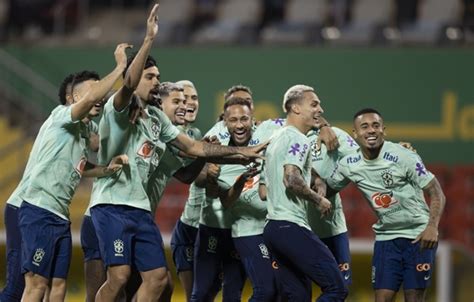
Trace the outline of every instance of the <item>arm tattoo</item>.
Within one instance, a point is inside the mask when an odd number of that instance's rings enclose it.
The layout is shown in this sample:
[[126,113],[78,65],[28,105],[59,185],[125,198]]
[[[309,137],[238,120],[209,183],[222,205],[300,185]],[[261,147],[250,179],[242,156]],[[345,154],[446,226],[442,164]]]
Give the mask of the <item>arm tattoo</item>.
[[438,227],[439,222],[445,206],[446,200],[445,196],[437,179],[435,177],[429,184],[422,189],[429,197],[431,201],[430,210],[430,216],[428,224],[435,227]]
[[293,165],[284,165],[284,183],[287,189],[288,189],[294,194],[299,197],[314,203],[319,204],[321,197],[308,186],[302,177],[301,172],[299,168]]
[[207,143],[203,143],[203,152],[206,158],[207,157],[218,157],[236,154],[238,154],[238,147],[232,147],[213,144]]

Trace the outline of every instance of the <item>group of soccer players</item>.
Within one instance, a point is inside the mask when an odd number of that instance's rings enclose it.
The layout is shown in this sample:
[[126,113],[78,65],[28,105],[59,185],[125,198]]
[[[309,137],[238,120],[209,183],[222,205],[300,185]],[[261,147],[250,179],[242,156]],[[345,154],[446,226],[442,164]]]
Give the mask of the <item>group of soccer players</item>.
[[[438,225],[445,203],[445,197],[436,178],[426,169],[417,153],[404,146],[384,140],[385,130],[382,115],[375,109],[362,109],[354,115],[353,137],[324,120],[321,101],[311,86],[294,85],[283,95],[283,107],[286,117],[259,122],[254,119],[252,91],[239,84],[226,91],[222,118],[203,136],[192,124],[198,115],[199,103],[196,87],[189,81],[160,83],[160,74],[155,61],[149,54],[154,39],[158,32],[156,4],[148,16],[146,38],[137,53],[127,59],[128,44],[120,44],[115,51],[116,68],[100,81],[96,72],[83,71],[67,76],[59,89],[60,105],[54,109],[39,131],[21,181],[7,202],[5,213],[7,237],[7,284],[0,296],[0,301],[64,301],[72,247],[68,206],[81,177],[94,177],[91,199],[81,226],[81,244],[84,252],[87,301],[171,301],[173,286],[165,257],[162,237],[154,220],[156,208],[171,177],[190,184],[189,196],[182,214],[174,229],[171,241],[174,262],[188,301],[212,301],[221,289],[224,301],[240,301],[245,279],[249,279],[254,290],[250,301],[311,301],[311,282],[321,287],[322,293],[317,301],[345,301],[352,278],[348,232],[338,191],[351,181],[361,190],[379,218],[373,229],[376,234],[372,270],[372,280],[376,301],[393,301],[402,283],[406,302],[422,301],[431,279],[438,237]],[[123,85],[109,97],[113,84],[123,76]],[[88,153],[97,152],[97,163],[88,162]],[[92,120],[104,108],[98,127]],[[422,193],[429,195],[431,203],[429,209]]]

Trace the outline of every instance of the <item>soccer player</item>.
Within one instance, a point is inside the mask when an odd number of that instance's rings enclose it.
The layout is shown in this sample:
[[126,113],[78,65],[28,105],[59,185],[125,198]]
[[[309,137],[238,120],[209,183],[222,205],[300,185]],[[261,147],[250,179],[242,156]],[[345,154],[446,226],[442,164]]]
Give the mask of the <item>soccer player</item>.
[[[263,239],[263,232],[267,210],[266,203],[261,200],[258,195],[259,171],[256,167],[247,168],[242,165],[222,165],[218,179],[219,187],[219,197],[224,207],[230,209],[233,217],[231,236],[247,275],[250,279],[253,287],[253,293],[250,301],[276,301],[276,291],[270,255]],[[254,145],[261,141],[269,140],[269,132],[260,127],[254,132],[252,111],[250,102],[239,97],[232,97],[224,104],[224,121],[230,134],[229,145],[241,146]]]
[[93,107],[100,102],[124,70],[126,63],[125,49],[130,46],[120,43],[115,52],[117,67],[107,76],[99,82],[97,74],[87,72],[76,74],[70,84],[72,90],[70,98],[60,97],[62,104],[54,109],[49,117],[42,126],[35,141],[26,171],[26,186],[20,189],[19,196],[23,201],[18,211],[19,225],[21,234],[22,268],[25,280],[25,286],[22,301],[42,301],[49,283],[51,287],[49,300],[64,300],[67,274],[71,255],[71,239],[68,207],[81,176],[95,176],[115,173],[122,164],[126,164],[127,158],[122,156],[111,159],[109,166],[95,167],[87,162],[87,147],[90,133],[88,124],[90,120],[87,116]]
[[[405,302],[424,301],[425,292],[430,283],[438,240],[438,226],[445,204],[445,197],[435,176],[427,170],[418,154],[390,141],[385,141],[385,128],[383,118],[377,110],[369,108],[361,110],[354,115],[353,134],[360,147],[357,151],[342,158],[327,180],[329,187],[339,190],[350,181],[354,182],[362,192],[379,219],[373,227],[376,234],[372,268],[372,283],[375,290],[375,299],[378,302],[392,301],[403,282]],[[431,205],[429,209],[424,199],[423,193],[430,197]]]
[[[0,301],[20,301],[22,296],[25,284],[23,275],[21,273],[21,264],[20,260],[21,254],[21,235],[18,224],[18,210],[23,200],[21,196],[28,186],[29,182],[31,169],[36,164],[35,157],[37,156],[39,143],[35,143],[29,157],[23,176],[15,190],[6,202],[5,213],[6,234],[7,242],[7,275],[5,288],[0,294]],[[95,72],[83,71],[78,73],[68,75],[63,81],[59,89],[58,95],[60,99],[61,104],[70,104],[72,101],[72,88],[71,84],[74,82],[79,83],[89,79],[98,79],[99,77]],[[100,113],[101,104],[99,103],[92,107],[88,115],[83,121],[89,128],[89,132],[93,134],[96,125],[91,119]],[[89,138],[90,145],[94,144],[92,138]]]
[[285,296],[291,301],[311,301],[311,289],[308,278],[320,286],[323,292],[317,301],[343,301],[347,295],[347,290],[334,257],[321,240],[311,231],[307,216],[308,203],[314,203],[323,215],[328,215],[331,209],[331,202],[310,188],[312,174],[312,158],[315,154],[311,147],[311,141],[306,135],[311,129],[315,128],[323,111],[320,101],[313,88],[305,85],[295,85],[285,93],[283,104],[287,117],[286,126],[274,134],[267,149],[264,173],[267,187],[268,221],[265,227],[263,236],[266,244],[277,263],[277,279]]
[[[204,157],[218,157],[236,154],[244,158],[259,158],[258,154],[265,146],[242,148],[235,148],[213,145],[194,140],[182,133],[175,127],[161,110],[148,104],[156,99],[159,71],[154,60],[149,55],[153,40],[158,32],[157,17],[158,5],[154,5],[147,20],[147,29],[144,41],[137,54],[129,62],[123,85],[104,107],[104,114],[99,125],[100,145],[98,159],[99,163],[107,162],[114,155],[124,153],[129,156],[129,168],[111,177],[98,178],[94,183],[91,211],[91,215],[99,242],[101,255],[107,268],[107,279],[96,295],[96,301],[114,301],[120,290],[128,280],[132,264],[140,271],[142,283],[136,294],[137,301],[155,301],[161,294],[167,281],[167,272],[161,235],[152,217],[150,201],[146,190],[149,177],[158,165],[166,143],[170,143],[191,156]],[[132,103],[142,107],[142,113],[135,124],[129,122],[129,111]]]

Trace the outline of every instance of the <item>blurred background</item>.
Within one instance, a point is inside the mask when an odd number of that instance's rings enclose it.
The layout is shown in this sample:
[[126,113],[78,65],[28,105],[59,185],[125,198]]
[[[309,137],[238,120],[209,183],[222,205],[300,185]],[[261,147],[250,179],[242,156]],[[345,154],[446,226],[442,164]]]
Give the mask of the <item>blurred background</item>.
[[[196,124],[204,133],[212,126],[222,107],[224,91],[234,84],[245,84],[253,89],[257,120],[282,116],[281,105],[283,93],[292,85],[303,82],[316,88],[328,121],[350,132],[353,112],[364,107],[375,107],[384,115],[389,140],[411,142],[441,183],[447,198],[447,205],[440,226],[441,243],[438,249],[437,271],[427,301],[472,301],[474,296],[474,137],[474,0],[160,0],[159,33],[151,53],[157,59],[162,81],[192,80],[200,96],[201,108]],[[103,76],[114,68],[113,50],[119,42],[130,42],[137,50],[143,41],[147,15],[153,1],[143,0],[0,0],[0,200],[6,200],[20,179],[34,138],[41,124],[58,102],[57,89],[66,74],[85,69],[96,70]],[[372,301],[370,278],[374,215],[355,187],[348,187],[343,193],[343,202],[349,230],[353,258],[354,281],[348,301]],[[69,282],[68,301],[84,301],[84,287],[82,279],[82,252],[79,245],[79,230],[83,213],[89,201],[91,182],[84,180],[72,203],[71,216],[75,247]],[[172,181],[158,209],[156,219],[168,245],[170,234],[187,198],[187,186]],[[0,286],[5,281],[5,234],[2,214],[0,221]],[[184,301],[179,282],[175,279],[175,301]],[[247,286],[244,298],[251,293]]]

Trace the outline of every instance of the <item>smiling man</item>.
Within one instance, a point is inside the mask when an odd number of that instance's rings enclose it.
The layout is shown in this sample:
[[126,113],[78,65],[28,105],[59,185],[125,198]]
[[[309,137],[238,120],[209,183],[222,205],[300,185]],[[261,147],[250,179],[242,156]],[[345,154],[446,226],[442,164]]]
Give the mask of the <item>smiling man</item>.
[[[373,226],[376,235],[372,268],[372,283],[375,290],[375,302],[387,302],[393,300],[403,282],[405,301],[410,302],[424,301],[425,291],[430,284],[438,238],[438,226],[445,204],[445,197],[438,181],[425,167],[418,154],[405,148],[399,144],[385,141],[385,126],[381,114],[375,109],[368,108],[359,111],[354,115],[353,134],[360,147],[357,151],[342,158],[327,180],[329,187],[340,190],[350,181],[354,182],[362,192],[379,219]],[[430,197],[431,207],[426,204],[423,193]]]
[[311,188],[312,178],[312,158],[315,154],[311,148],[311,140],[307,137],[307,133],[317,126],[323,111],[320,100],[313,88],[305,85],[296,85],[287,90],[283,99],[283,107],[287,115],[286,125],[274,133],[270,144],[267,149],[264,173],[267,189],[268,214],[263,236],[267,246],[277,262],[275,272],[284,294],[291,301],[311,301],[311,280],[321,287],[322,293],[317,301],[343,301],[347,295],[347,290],[335,259],[329,250],[319,238],[311,231],[307,214],[309,203],[313,203],[323,215],[328,215],[331,209],[331,203]]

